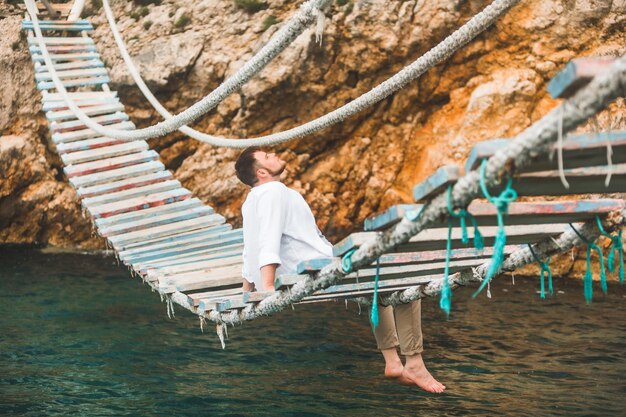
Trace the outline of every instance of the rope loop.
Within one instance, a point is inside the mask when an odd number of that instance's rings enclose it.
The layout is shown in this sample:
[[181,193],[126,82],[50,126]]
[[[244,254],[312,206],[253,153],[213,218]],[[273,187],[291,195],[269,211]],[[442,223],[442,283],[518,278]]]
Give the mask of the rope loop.
[[618,274],[620,283],[623,284],[625,275],[624,268],[624,253],[622,239],[622,229],[616,235],[612,235],[606,232],[601,223],[599,216],[596,215],[596,219],[598,228],[602,235],[611,239],[611,245],[607,259],[607,267],[610,272],[615,272],[615,256],[616,252],[619,260],[619,272]]
[[449,185],[447,191],[447,205],[450,216],[459,219],[461,230],[462,228],[462,242],[466,245],[469,241],[467,230],[467,218],[471,221],[474,231],[474,247],[479,250],[484,250],[484,242],[482,234],[480,233],[476,219],[467,209],[461,208],[455,213],[452,203],[452,185]]
[[492,196],[489,192],[486,185],[485,176],[487,160],[483,159],[480,170],[480,187],[484,197],[493,204],[497,210],[497,215],[498,229],[495,238],[493,253],[484,279],[479,288],[472,296],[474,298],[484,289],[499,270],[504,257],[503,252],[506,241],[506,234],[504,228],[504,215],[508,214],[508,207],[510,203],[517,199],[517,193],[512,187],[512,177],[509,177],[505,189],[496,197]]
[[545,275],[548,279],[548,292],[551,297],[554,293],[553,286],[552,273],[549,264],[551,258],[549,257],[546,262],[542,261],[537,255],[530,244],[527,245],[533,257],[539,264],[541,268],[541,280],[540,295],[541,299],[545,299]]
[[602,250],[594,243],[584,237],[576,228],[573,224],[569,223],[570,227],[583,242],[587,245],[586,254],[586,272],[584,278],[584,294],[586,303],[588,304],[592,301],[593,293],[593,288],[592,283],[593,279],[591,269],[591,254],[592,250],[596,250],[598,254],[600,266],[600,279],[602,291],[607,295],[608,289],[606,279],[606,275]]
[[342,257],[341,264],[342,271],[346,274],[350,273],[352,270],[352,263],[351,256],[356,252],[358,248],[352,248]]

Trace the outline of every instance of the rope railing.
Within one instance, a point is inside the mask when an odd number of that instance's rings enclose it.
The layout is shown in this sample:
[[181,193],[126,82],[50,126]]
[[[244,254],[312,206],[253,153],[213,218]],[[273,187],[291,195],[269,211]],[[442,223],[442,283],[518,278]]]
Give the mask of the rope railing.
[[45,44],[37,16],[37,9],[33,0],[25,0],[25,4],[33,25],[33,29],[45,63],[55,87],[74,115],[89,128],[104,136],[127,140],[143,140],[168,134],[193,121],[212,109],[237,90],[259,72],[302,33],[308,26],[316,20],[317,14],[329,4],[331,0],[310,0],[303,4],[298,12],[292,17],[272,36],[268,43],[241,68],[213,91],[198,102],[170,119],[142,129],[130,130],[122,130],[107,128],[94,121],[81,110],[68,94],[55,69]]
[[[116,42],[130,73],[142,92],[153,106],[166,120],[150,127],[130,131],[107,128],[93,121],[79,109],[68,105],[75,114],[86,126],[102,135],[123,139],[146,139],[164,135],[178,129],[193,138],[217,146],[239,148],[254,146],[268,146],[303,137],[338,123],[389,96],[420,76],[429,69],[442,62],[485,30],[520,0],[496,0],[433,48],[387,80],[343,106],[323,116],[297,127],[257,138],[241,139],[218,137],[194,130],[184,125],[210,110],[246,82],[249,78],[238,81],[241,77],[233,76],[202,100],[174,117],[162,106],[146,86],[128,53],[115,22],[110,5],[104,0],[103,5]],[[237,79],[237,88],[222,88],[233,79]],[[61,83],[56,83],[54,69],[51,73],[56,87],[61,93],[64,89]],[[282,28],[263,49],[267,48],[286,28]],[[40,46],[45,57],[45,47],[40,40]],[[316,11],[325,6],[316,4]],[[68,99],[67,95],[62,93],[64,99]],[[193,111],[192,117],[186,117]]]
[[[511,143],[488,159],[483,178],[484,184],[488,187],[498,186],[513,174],[513,170],[527,167],[537,155],[546,154],[558,137],[559,123],[558,117],[562,117],[562,125],[564,133],[570,131],[607,106],[611,101],[626,94],[626,57],[621,57],[604,73],[594,78],[590,83],[561,105],[517,135]],[[280,291],[257,304],[248,306],[242,310],[223,313],[212,311],[204,313],[204,317],[218,323],[234,324],[277,312],[301,300],[315,291],[336,284],[345,274],[338,260],[323,268],[320,272],[297,283],[288,291]],[[423,208],[420,216],[413,220],[404,218],[392,228],[366,242],[352,254],[352,265],[355,270],[370,264],[381,255],[406,242],[413,236],[445,218],[448,214],[447,193],[443,192],[428,202]],[[461,178],[452,188],[450,195],[453,207],[465,207],[475,198],[480,197],[480,173],[473,171]]]

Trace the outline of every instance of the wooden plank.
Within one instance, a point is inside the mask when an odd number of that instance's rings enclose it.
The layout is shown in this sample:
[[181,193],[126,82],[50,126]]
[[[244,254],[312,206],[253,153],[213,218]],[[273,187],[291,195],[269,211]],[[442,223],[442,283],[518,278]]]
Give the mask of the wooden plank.
[[276,277],[275,276],[274,288],[277,290],[283,289],[292,286],[301,281],[305,279],[308,275],[294,274],[282,274]]
[[[154,207],[100,219],[95,219],[94,222],[99,229],[110,227],[114,225],[138,221],[148,217],[158,216],[163,214],[186,210],[191,208],[200,207],[205,207],[213,212],[213,209],[208,206],[203,206],[201,201],[197,198],[192,198],[182,201],[176,202],[163,206]],[[162,171],[152,175],[166,173],[170,174],[170,178],[174,178],[169,171]],[[141,176],[137,179],[145,178],[147,176]],[[107,183],[103,187],[108,185]]]
[[108,240],[116,247],[124,247],[125,244],[143,241],[145,239],[169,236],[185,231],[190,231],[220,224],[224,222],[224,217],[218,214],[211,214],[213,215],[204,216],[187,220],[184,220],[166,224],[112,236],[108,236]]
[[191,252],[243,242],[243,237],[240,229],[230,230],[231,225],[225,224],[213,228],[209,228],[195,232],[187,232],[163,239],[154,240],[146,244],[126,249],[118,254],[121,260],[125,262],[142,262]]
[[[51,45],[46,47],[49,54],[79,53],[90,52],[97,52],[95,45]],[[40,54],[43,52],[39,46],[29,46],[29,52],[32,54]]]
[[127,167],[84,176],[74,177],[69,179],[72,184],[75,188],[85,187],[95,185],[107,183],[155,172],[160,171],[165,169],[164,165],[157,160],[142,164],[129,166]]
[[[505,226],[505,230],[507,235],[507,244],[520,244],[534,242],[552,236],[558,235],[567,229],[561,224],[547,224],[543,225],[523,225]],[[412,252],[441,249],[445,247],[447,239],[447,228],[436,228],[425,230],[412,237],[408,242],[395,249],[395,252]],[[365,242],[370,239],[374,238],[377,232],[359,232],[352,234],[334,246],[333,251],[334,256],[341,256],[351,249],[360,247]],[[494,226],[487,226],[480,229],[484,239],[485,247],[492,246],[498,228]],[[452,230],[452,248],[459,248],[465,247],[461,240],[461,231],[459,227]],[[468,235],[471,240],[473,237],[473,228],[468,228]]]
[[[39,22],[40,29],[43,31],[68,31],[72,32],[89,31],[93,31],[93,26],[89,22],[85,23],[80,20],[78,20],[71,23],[66,21],[62,23],[59,21],[43,21]],[[31,20],[23,20],[22,23],[22,30],[33,30],[33,26]]]
[[569,184],[568,190],[563,185],[559,176],[558,171],[553,171],[525,174],[520,177],[514,178],[513,186],[519,196],[543,196],[547,195],[556,196],[569,195],[592,194],[626,193],[626,164],[621,164],[612,166],[611,180],[608,187],[605,186],[605,180],[609,171],[608,167],[596,167],[569,169],[563,171]]
[[[418,264],[445,261],[447,253],[447,250],[436,250],[432,251],[393,253],[382,254],[379,260],[381,266],[387,266],[407,264]],[[299,274],[310,274],[319,271],[331,263],[340,261],[340,257],[324,257],[301,262],[297,265],[296,272]],[[451,259],[459,260],[490,257],[493,253],[493,248],[489,247],[479,250],[472,247],[466,248],[452,249],[450,255]],[[503,253],[508,254],[522,248],[522,246],[516,245],[508,245],[504,247]],[[375,261],[370,266],[375,266]]]
[[[77,44],[84,45],[93,45],[94,43],[93,39],[86,37],[76,36],[78,37],[43,37],[43,40],[46,45],[73,45]],[[28,45],[38,45],[39,43],[38,39],[33,36],[28,38]]]
[[419,211],[424,206],[420,204],[402,204],[398,205],[394,205],[382,213],[368,218],[364,222],[364,230],[369,231],[385,229],[394,225],[400,221],[405,216],[407,212],[414,211]]
[[[68,95],[71,99],[76,101],[81,100],[94,100],[117,99],[117,91],[83,91],[81,92],[69,92]],[[56,102],[64,102],[65,99],[61,93],[56,93],[44,92],[42,97],[43,103]]]
[[[105,104],[98,104],[102,102],[98,100],[84,100],[77,103],[79,107],[87,116],[95,116],[120,112],[124,111],[124,105],[119,102],[118,99],[106,99]],[[46,114],[47,119],[51,122],[56,122],[66,120],[77,120],[75,114],[70,110],[63,110],[59,111],[48,111]],[[56,104],[57,108],[67,108],[66,103]]]
[[242,293],[242,288],[230,288],[228,289],[197,293],[190,293],[186,294],[189,304],[195,307],[199,305],[200,300],[204,299],[215,298],[240,294]]
[[[70,120],[72,121],[52,122],[48,125],[52,133],[61,133],[81,130],[88,127],[80,120]],[[129,116],[122,112],[118,112],[113,114],[108,114],[92,117],[91,120],[102,125],[109,125],[127,121],[129,120]]]
[[[375,285],[374,281],[360,283],[340,284],[334,285],[324,289],[315,292],[309,296],[305,297],[304,300],[345,298],[349,296],[355,296],[355,293],[359,293],[360,295],[373,294]],[[431,275],[426,275],[418,277],[412,277],[384,280],[380,280],[378,290],[381,293],[391,292],[414,286],[427,284],[436,279],[441,279],[444,275],[435,274]]]
[[234,250],[225,252],[216,252],[210,255],[206,255],[204,259],[200,261],[190,262],[184,264],[172,265],[168,265],[150,266],[147,271],[148,277],[155,278],[160,280],[170,276],[176,276],[192,272],[196,272],[200,273],[204,272],[208,273],[216,268],[239,265],[241,272],[242,263],[241,250]]
[[[56,73],[61,80],[66,79],[83,78],[95,76],[107,76],[108,72],[106,68],[84,68],[80,69],[60,70]],[[36,81],[48,81],[52,80],[52,76],[50,72],[40,72],[35,74]]]
[[164,294],[178,291],[182,292],[194,290],[200,290],[212,288],[218,288],[241,285],[242,284],[241,265],[236,265],[222,268],[216,268],[213,270],[199,273],[195,272],[167,277],[163,281],[159,280],[158,291]]
[[232,296],[217,303],[215,310],[219,312],[224,312],[228,310],[236,309],[245,307],[246,305],[243,299],[243,296]]
[[[132,266],[135,270],[143,273],[147,276],[156,278],[162,275],[169,275],[182,272],[177,267],[189,267],[188,271],[202,269],[202,266],[196,266],[208,261],[226,258],[235,257],[240,258],[237,262],[242,263],[241,257],[243,249],[243,242],[233,244],[214,245],[212,248],[206,249],[198,254],[176,254],[163,257],[159,257],[153,260],[142,262],[133,262]],[[171,273],[163,273],[162,271],[171,268]]]
[[256,291],[252,292],[243,292],[243,302],[246,303],[253,303],[262,301],[266,298],[267,298],[276,294],[276,291]]
[[106,204],[89,208],[89,211],[94,218],[98,218],[107,217],[123,213],[166,204],[177,201],[187,199],[191,197],[191,191],[181,188],[166,192],[153,194],[127,200],[120,202]]
[[159,158],[159,154],[152,150],[148,150],[127,155],[84,163],[66,166],[63,171],[68,178],[71,178],[79,176],[86,176],[92,174],[131,166],[141,164],[152,161],[157,161]]
[[[61,71],[77,69],[94,68],[100,68],[104,67],[104,63],[100,60],[94,59],[89,60],[85,60],[73,61],[61,63],[56,63],[54,66],[55,69]],[[35,63],[35,72],[40,73],[49,72],[49,71],[46,65],[42,65],[39,63]]]
[[144,141],[134,141],[107,147],[98,148],[93,150],[81,151],[62,155],[61,157],[65,165],[78,164],[97,160],[101,159],[105,159],[148,150],[149,148],[148,144]]
[[126,264],[140,265],[142,269],[158,264],[156,263],[167,262],[177,259],[196,257],[202,257],[233,250],[239,250],[243,242],[243,238],[235,235],[229,235],[220,237],[214,236],[225,233],[230,231],[222,225],[212,227],[217,230],[214,233],[213,239],[193,245],[169,246],[156,251],[150,251],[139,254],[131,255],[126,255],[123,261]]
[[[83,130],[76,131],[65,133],[58,133],[52,135],[52,139],[55,144],[64,143],[86,139],[93,138],[100,136],[98,133],[90,129],[85,129]],[[135,125],[131,122],[124,122],[108,126],[113,129],[122,130],[131,130],[135,128]]]
[[549,83],[547,87],[548,93],[554,98],[569,98],[580,88],[590,82],[592,78],[607,71],[616,58],[610,57],[588,57],[575,59],[568,63],[565,68],[555,75],[555,76]]
[[119,139],[107,137],[97,137],[99,138],[94,138],[71,142],[65,143],[60,143],[55,145],[58,153],[61,154],[94,149],[110,146],[126,143],[133,141],[134,140]]
[[[65,88],[77,87],[86,86],[94,86],[111,83],[108,76],[100,76],[98,77],[91,77],[78,79],[74,79],[62,80],[62,83]],[[43,81],[37,83],[37,88],[40,90],[47,90],[56,88],[53,82],[47,82]]]
[[147,185],[110,193],[88,198],[84,198],[82,201],[82,206],[86,208],[95,207],[102,205],[121,201],[157,193],[165,192],[183,187],[178,180],[173,179],[171,180],[158,182],[154,184]]
[[421,183],[416,185],[413,189],[414,200],[417,202],[423,202],[435,196],[447,188],[449,184],[455,183],[461,176],[461,169],[456,165],[450,164],[452,165],[446,165],[438,169],[436,172]]
[[[49,54],[50,58],[53,62],[57,62],[61,61],[66,62],[80,60],[93,60],[95,59],[100,60],[101,57],[99,53],[95,52],[82,52],[84,53],[62,54]],[[37,54],[31,54],[32,61],[41,63],[45,62],[43,55]]]
[[[563,151],[564,167],[568,169],[594,166],[599,165],[607,165],[607,143],[610,143],[613,151],[612,164],[626,163],[626,131],[616,131],[592,134],[570,135],[565,137],[562,147]],[[480,142],[473,147],[465,167],[466,172],[479,168],[482,160],[489,157],[512,142],[503,138],[492,141]],[[557,157],[550,159],[549,154],[537,156],[530,167],[524,168],[522,172],[538,172],[558,169]],[[556,156],[557,144],[552,147],[552,153]]]

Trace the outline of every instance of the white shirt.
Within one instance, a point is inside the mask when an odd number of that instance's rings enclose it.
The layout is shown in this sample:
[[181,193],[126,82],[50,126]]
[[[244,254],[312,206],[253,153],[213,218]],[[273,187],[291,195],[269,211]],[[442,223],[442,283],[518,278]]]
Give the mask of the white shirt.
[[297,192],[287,187],[279,181],[272,181],[252,188],[242,207],[244,248],[243,253],[243,267],[242,276],[248,281],[255,284],[257,289],[261,289],[261,281],[260,268],[270,264],[281,264],[277,271],[277,275],[296,272],[296,267],[299,262],[316,258],[332,256],[332,246],[324,237],[318,228],[310,208],[302,196]]

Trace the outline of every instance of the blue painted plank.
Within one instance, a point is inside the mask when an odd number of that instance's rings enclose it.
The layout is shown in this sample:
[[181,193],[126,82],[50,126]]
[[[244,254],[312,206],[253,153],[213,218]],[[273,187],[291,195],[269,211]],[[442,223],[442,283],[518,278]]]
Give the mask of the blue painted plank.
[[548,93],[554,98],[567,98],[571,96],[580,88],[586,84],[594,77],[607,71],[611,65],[616,61],[616,58],[610,57],[590,57],[576,59],[568,63],[565,68],[555,75],[555,76],[549,83],[547,87]]
[[471,150],[465,165],[465,174],[479,167],[483,159],[489,158],[499,150],[502,149],[512,142],[510,139],[493,139],[495,140],[483,141],[478,143],[473,146]]
[[[130,222],[138,221],[147,217],[152,217],[199,207],[205,207],[208,209],[213,210],[210,206],[203,206],[201,201],[197,198],[192,198],[185,200],[165,205],[127,213],[100,219],[94,219],[95,223],[98,228],[106,228],[115,225],[121,225]],[[162,174],[170,174],[163,179],[172,179],[173,177],[169,171],[162,171],[160,172],[138,177],[134,177],[140,181],[145,178],[149,178],[152,176]],[[86,191],[89,189],[82,188],[78,190],[79,196],[83,189]],[[107,187],[111,184],[116,183],[109,183],[98,187]],[[121,181],[120,183],[124,183],[135,179]]]
[[[71,80],[63,80],[62,83],[65,88],[85,86],[94,86],[111,83],[108,76],[101,76],[99,77],[93,77],[81,79]],[[36,87],[40,90],[45,90],[54,89],[55,87],[53,82],[38,82]]]
[[[56,63],[54,66],[57,71],[61,71],[77,69],[102,68],[104,67],[104,63],[100,60],[96,59],[87,60],[73,61],[61,63]],[[47,66],[35,62],[35,70],[36,74],[41,73],[45,73],[49,72]]]
[[[90,52],[97,52],[96,45],[51,45],[46,47],[49,54],[75,53]],[[39,46],[31,46],[28,48],[31,55],[40,54],[43,52]]]
[[[52,139],[55,144],[76,141],[98,137],[100,136],[98,133],[90,129],[85,129],[76,131],[61,133],[56,133],[52,135]],[[109,126],[111,128],[121,130],[133,130],[136,126],[131,122],[124,122]]]
[[382,213],[368,218],[364,222],[364,230],[366,231],[381,230],[392,226],[401,220],[408,211],[419,211],[424,206],[417,204],[401,204],[399,205],[394,205]]
[[[50,59],[54,62],[67,61],[65,62],[80,60],[100,60],[101,57],[99,53],[95,52],[83,52],[85,53],[63,54],[49,54]],[[39,63],[44,63],[45,61],[43,55],[37,54],[32,54],[30,59],[34,62]]]
[[436,172],[421,183],[414,186],[413,193],[415,202],[425,201],[437,195],[448,187],[448,185],[453,184],[460,178],[461,174],[460,168],[456,165],[445,165],[437,170]]
[[88,198],[84,198],[81,205],[85,208],[95,207],[110,203],[119,202],[152,194],[170,191],[176,189],[182,188],[181,184],[178,180],[172,179],[173,180],[162,181],[144,186],[136,187]]
[[[91,116],[121,112],[125,109],[118,99],[111,99],[106,102],[92,100],[80,101],[76,103],[86,115]],[[66,120],[76,120],[76,115],[70,110],[57,110],[55,111],[47,111],[46,116],[49,122],[58,122]],[[49,104],[48,108],[52,107],[56,109],[67,108],[64,104],[60,105],[55,103],[53,104]],[[47,102],[44,106],[46,107]]]

